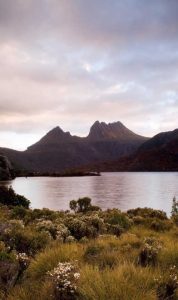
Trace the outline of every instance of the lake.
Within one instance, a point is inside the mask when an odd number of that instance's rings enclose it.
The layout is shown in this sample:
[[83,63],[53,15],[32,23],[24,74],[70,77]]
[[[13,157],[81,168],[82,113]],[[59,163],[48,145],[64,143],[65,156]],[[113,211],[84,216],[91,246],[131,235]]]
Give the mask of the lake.
[[102,176],[96,177],[41,177],[17,178],[13,181],[3,182],[0,183],[2,185],[11,185],[16,192],[25,196],[31,201],[31,208],[42,208],[44,207],[55,210],[65,210],[69,208],[69,200],[76,199],[87,196],[92,199],[93,204],[97,205],[104,209],[113,207],[121,209],[123,211],[133,208],[140,207],[149,207],[163,210],[170,214],[173,196],[178,197],[178,172],[131,172],[120,172],[118,173],[102,173]]

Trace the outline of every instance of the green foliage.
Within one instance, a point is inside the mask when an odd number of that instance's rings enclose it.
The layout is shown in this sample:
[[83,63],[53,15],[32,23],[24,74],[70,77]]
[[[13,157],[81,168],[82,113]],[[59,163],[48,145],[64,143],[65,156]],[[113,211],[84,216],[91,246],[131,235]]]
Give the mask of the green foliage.
[[77,210],[77,208],[78,204],[76,200],[71,200],[69,204],[71,211],[72,209],[75,213]]
[[8,247],[19,252],[26,253],[30,255],[34,255],[36,252],[41,250],[42,249],[49,243],[50,239],[49,235],[45,232],[37,232],[35,229],[28,227],[25,228],[19,224],[13,222],[5,231],[1,238]]
[[127,214],[131,217],[139,216],[145,218],[156,218],[162,220],[167,220],[167,218],[166,213],[160,210],[156,210],[149,208],[135,208],[137,209],[132,209],[127,211]]
[[139,254],[139,257],[138,262],[141,266],[145,267],[151,265],[155,266],[157,264],[158,260],[158,254],[160,250],[162,247],[160,243],[156,239],[152,238],[146,238],[143,246]]
[[28,200],[23,196],[16,194],[12,188],[13,187],[8,188],[3,186],[1,187],[0,188],[0,203],[5,204],[3,205],[14,206],[22,206],[29,209],[30,201]]
[[11,218],[20,219],[25,219],[26,215],[27,216],[29,212],[30,211],[22,206],[16,206],[12,209],[11,214]]
[[49,272],[47,274],[51,280],[53,287],[53,294],[55,299],[66,300],[77,300],[77,286],[78,280],[80,276],[80,273],[79,273],[76,265],[68,262],[63,263],[59,262],[56,268]]
[[[40,300],[59,299],[57,287],[62,288],[61,281],[54,284],[53,277],[48,276],[49,272],[53,274],[58,266],[62,266],[57,274],[61,277],[67,263],[77,263],[81,277],[75,283],[76,298],[84,300],[106,300],[110,299],[115,300],[121,299],[126,300],[151,300],[166,299],[170,287],[172,292],[171,300],[176,299],[177,293],[177,287],[170,277],[170,266],[178,267],[178,247],[177,242],[178,232],[173,219],[169,220],[163,212],[153,210],[148,208],[132,210],[127,214],[115,209],[104,211],[93,211],[86,200],[86,206],[80,203],[80,209],[85,212],[78,212],[78,207],[75,214],[68,212],[56,212],[46,209],[37,209],[33,210],[20,206],[0,206],[0,284],[5,273],[5,281],[2,292],[6,294],[6,300]],[[63,294],[60,298],[64,296],[69,298],[69,294]],[[75,209],[75,202],[71,205]],[[159,278],[158,282],[153,279]]]
[[178,200],[177,202],[176,197],[173,198],[172,209],[171,214],[174,218],[175,215],[178,215]]
[[175,197],[173,198],[172,209],[171,214],[173,222],[178,226],[178,202]]
[[118,210],[116,209],[112,209],[114,210],[108,210],[105,216],[105,220],[108,224],[113,225],[121,226],[119,227],[122,229],[129,229],[131,226],[131,222],[126,214],[122,213]]
[[71,218],[66,221],[66,225],[71,233],[75,238],[75,239],[79,240],[84,237],[86,237],[93,238],[97,236],[97,232],[96,228],[92,226],[88,226],[86,222],[84,220],[75,218]]
[[87,197],[83,197],[85,198],[80,198],[76,201],[77,200],[71,200],[69,204],[71,210],[73,210],[75,212],[81,213],[85,213],[91,211],[97,211],[102,210],[97,206],[95,206],[91,205],[91,199]]
[[171,222],[166,220],[167,221],[164,221],[159,219],[155,219],[151,222],[150,227],[150,228],[154,230],[159,232],[160,231],[170,230],[172,226]]

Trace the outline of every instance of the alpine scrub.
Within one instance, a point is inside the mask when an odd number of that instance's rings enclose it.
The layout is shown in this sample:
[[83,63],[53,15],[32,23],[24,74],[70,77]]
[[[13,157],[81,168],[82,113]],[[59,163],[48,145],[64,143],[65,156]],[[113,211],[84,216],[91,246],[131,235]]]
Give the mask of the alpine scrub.
[[91,199],[86,197],[82,200],[69,203],[74,212],[53,211],[46,209],[33,209],[18,205],[4,204],[4,200],[0,207],[0,299],[5,300],[59,300],[94,300],[120,300],[140,300],[145,299],[154,300],[167,299],[174,300],[178,299],[178,250],[177,203],[174,198],[172,215],[169,219],[164,212],[147,208],[137,208],[124,213],[116,209],[110,209],[103,211],[91,205]]

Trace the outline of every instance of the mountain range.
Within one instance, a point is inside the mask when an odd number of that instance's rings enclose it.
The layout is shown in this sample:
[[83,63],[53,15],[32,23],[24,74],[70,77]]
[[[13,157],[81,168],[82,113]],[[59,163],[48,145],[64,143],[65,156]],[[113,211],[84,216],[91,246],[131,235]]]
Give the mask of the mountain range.
[[100,171],[160,171],[178,171],[178,129],[172,130],[174,131],[163,132],[156,135],[152,138],[142,144],[135,152],[130,155],[122,157],[116,160],[110,161],[106,161],[101,163],[97,163],[92,166],[88,166],[88,170],[94,168]]
[[154,171],[178,170],[178,129],[171,132],[161,133],[152,138],[143,137],[131,131],[120,122],[108,123],[96,121],[90,129],[88,136],[84,137],[73,136],[68,132],[64,132],[60,127],[56,127],[50,131],[36,143],[30,146],[24,151],[18,151],[6,148],[0,148],[0,153],[4,155],[9,159],[16,170],[23,170],[35,172],[65,172],[69,170],[79,169],[109,171]]

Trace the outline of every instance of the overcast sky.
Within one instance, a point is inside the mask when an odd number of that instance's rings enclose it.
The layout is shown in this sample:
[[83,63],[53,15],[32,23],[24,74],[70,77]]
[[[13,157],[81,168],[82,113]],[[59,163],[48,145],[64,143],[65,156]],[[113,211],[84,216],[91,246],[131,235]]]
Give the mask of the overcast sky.
[[0,146],[18,149],[24,149],[35,142],[50,129],[59,125],[64,130],[82,136],[87,135],[90,127],[95,120],[109,122],[120,121],[137,133],[147,136],[152,136],[161,131],[173,130],[178,127],[178,0],[172,0],[10,0],[0,0]]

